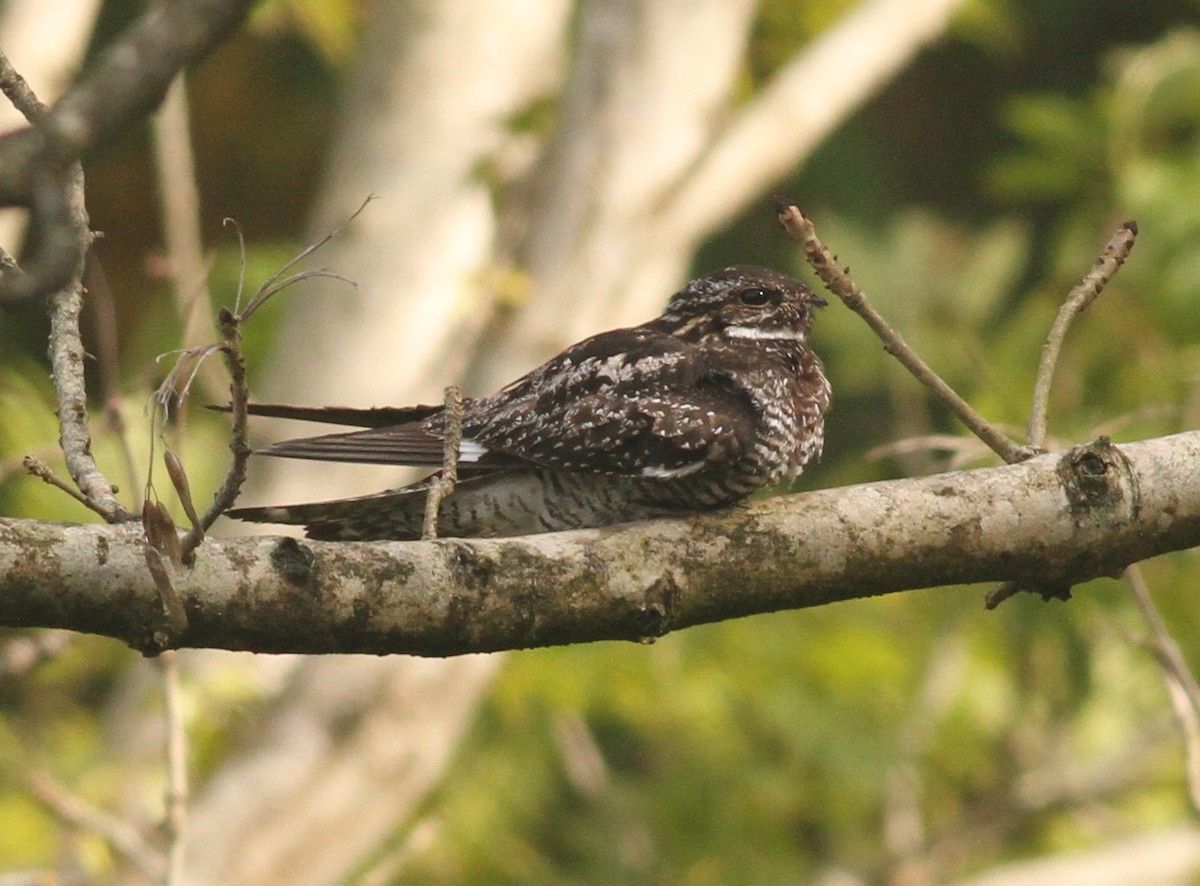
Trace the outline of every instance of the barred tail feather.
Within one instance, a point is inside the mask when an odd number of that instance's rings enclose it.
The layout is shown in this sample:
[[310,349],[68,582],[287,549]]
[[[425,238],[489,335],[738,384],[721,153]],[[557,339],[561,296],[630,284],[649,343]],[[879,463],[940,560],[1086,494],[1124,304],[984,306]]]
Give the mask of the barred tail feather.
[[229,511],[227,516],[244,521],[304,526],[307,537],[318,540],[344,541],[393,540],[408,540],[421,538],[426,494],[425,483],[418,486],[361,497],[296,505],[240,508]]

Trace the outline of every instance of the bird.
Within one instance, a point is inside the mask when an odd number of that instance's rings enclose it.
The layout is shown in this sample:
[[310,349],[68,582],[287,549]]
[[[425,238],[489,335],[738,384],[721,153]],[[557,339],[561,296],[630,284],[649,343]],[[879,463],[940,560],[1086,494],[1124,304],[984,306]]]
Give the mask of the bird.
[[[601,526],[719,508],[795,477],[822,452],[831,389],[821,361],[808,344],[816,309],[827,302],[804,283],[782,273],[757,266],[732,266],[698,277],[672,296],[660,316],[640,325],[607,331],[580,341],[493,394],[462,401],[457,483],[438,507],[438,537],[498,537]],[[289,406],[251,403],[250,414],[349,425],[363,429],[280,441],[258,451],[266,456],[443,468],[448,419],[444,406],[362,408]],[[236,508],[228,515],[243,521],[303,525],[310,539],[339,541],[410,540],[421,538],[426,499],[443,472],[439,469],[422,481],[366,496],[298,505]]]

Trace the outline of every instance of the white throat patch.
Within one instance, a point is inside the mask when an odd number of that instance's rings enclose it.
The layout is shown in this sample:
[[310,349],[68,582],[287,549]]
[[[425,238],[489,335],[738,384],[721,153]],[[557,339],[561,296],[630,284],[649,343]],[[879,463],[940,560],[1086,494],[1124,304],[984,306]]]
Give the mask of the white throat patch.
[[797,330],[784,328],[764,329],[756,327],[740,326],[733,325],[725,328],[724,333],[732,338],[756,340],[786,340],[803,342],[805,338],[804,333]]

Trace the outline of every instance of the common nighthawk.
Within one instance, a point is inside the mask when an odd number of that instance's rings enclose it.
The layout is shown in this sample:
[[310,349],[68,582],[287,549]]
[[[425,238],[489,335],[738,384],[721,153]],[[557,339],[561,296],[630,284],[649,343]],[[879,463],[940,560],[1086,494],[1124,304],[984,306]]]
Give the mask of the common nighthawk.
[[[797,474],[821,452],[830,391],[820,360],[807,345],[815,308],[827,303],[804,284],[769,269],[738,265],[695,279],[671,298],[662,316],[636,327],[613,330],[582,340],[493,395],[464,401],[457,487],[440,505],[438,534],[451,537],[506,536],[603,525],[727,505]],[[442,406],[383,409],[308,408],[260,404],[250,407],[253,414],[323,421],[368,429],[282,441],[262,451],[268,455],[321,460],[441,467],[446,419]],[[364,497],[290,506],[235,509],[229,516],[252,521],[304,525],[310,538],[334,540],[419,539],[430,478],[413,484]]]

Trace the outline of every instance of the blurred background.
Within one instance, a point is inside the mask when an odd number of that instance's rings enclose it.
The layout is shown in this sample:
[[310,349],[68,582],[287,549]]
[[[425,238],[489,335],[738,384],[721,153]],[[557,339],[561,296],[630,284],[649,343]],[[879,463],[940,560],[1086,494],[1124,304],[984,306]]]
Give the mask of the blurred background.
[[[875,303],[921,354],[985,415],[1022,436],[1040,347],[1059,304],[1122,220],[1136,218],[1142,232],[1130,261],[1068,337],[1050,407],[1052,449],[1106,434],[1125,442],[1198,427],[1200,404],[1200,4],[1186,0],[578,0],[264,0],[245,27],[189,75],[161,112],[85,165],[92,226],[103,233],[87,283],[97,456],[135,506],[147,481],[150,394],[172,366],[168,351],[214,339],[213,307],[233,303],[243,265],[249,292],[303,248],[342,224],[369,195],[376,198],[304,267],[326,267],[349,279],[305,282],[272,301],[246,331],[251,384],[258,399],[359,406],[437,401],[449,382],[485,394],[586,334],[651,318],[689,274],[731,263],[762,263],[812,279],[776,227],[770,194],[792,195]],[[1067,604],[1021,595],[985,613],[982,587],[927,590],[692,629],[646,645],[608,643],[441,661],[191,653],[182,656],[191,762],[190,883],[890,883],[1195,882],[1200,870],[1200,729],[1178,714],[1128,587],[1109,579],[1078,587]],[[61,877],[1,882],[141,882],[145,875],[110,841],[56,813],[51,784],[153,836],[163,808],[161,687],[155,666],[110,639],[0,630],[0,871]],[[796,487],[823,487],[995,463],[890,357],[858,319],[836,303],[820,316],[814,339],[835,389],[823,460]],[[54,460],[57,443],[41,313],[0,314],[0,514],[84,522],[89,513],[22,471],[23,454]],[[49,100],[149,4],[126,0],[9,0],[0,7],[0,47]],[[376,490],[402,479],[387,471],[255,463],[244,503],[309,500]],[[1144,564],[1145,579],[1186,658],[1200,657],[1196,557],[1182,553]],[[167,432],[203,502],[224,473],[227,441],[223,419],[183,407]],[[224,381],[214,365],[196,379],[193,402],[224,402]],[[19,247],[21,218],[2,218],[3,246]],[[285,432],[265,420],[254,428],[260,442]]]

